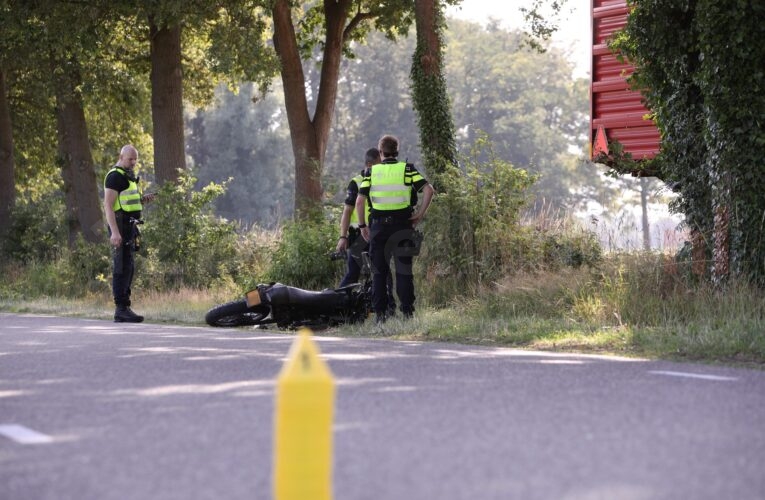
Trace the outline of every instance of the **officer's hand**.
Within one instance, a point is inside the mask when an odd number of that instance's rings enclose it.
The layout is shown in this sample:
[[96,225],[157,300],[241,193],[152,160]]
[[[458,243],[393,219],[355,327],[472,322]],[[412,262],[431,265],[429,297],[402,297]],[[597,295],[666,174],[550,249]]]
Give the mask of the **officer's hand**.
[[361,235],[364,239],[366,242],[370,241],[370,232],[368,227],[365,227],[360,229]]
[[123,241],[120,233],[118,232],[113,232],[110,237],[110,242],[112,246],[116,247],[120,247]]
[[142,203],[146,203],[153,202],[156,198],[156,193],[149,193],[142,195],[141,200]]
[[336,252],[341,253],[339,252],[343,252],[347,249],[348,245],[348,239],[346,238],[339,238],[338,242],[336,246]]
[[417,224],[421,222],[423,216],[417,213],[414,213],[409,219],[412,225],[412,228],[415,228]]

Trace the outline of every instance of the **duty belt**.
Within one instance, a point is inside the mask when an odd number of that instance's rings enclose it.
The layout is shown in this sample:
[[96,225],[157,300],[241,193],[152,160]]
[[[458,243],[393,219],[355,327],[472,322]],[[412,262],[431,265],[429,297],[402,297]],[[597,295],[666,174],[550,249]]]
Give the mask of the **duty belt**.
[[406,224],[408,221],[408,217],[398,215],[398,216],[391,215],[385,216],[375,215],[371,218],[373,223],[375,222],[379,223],[383,225]]

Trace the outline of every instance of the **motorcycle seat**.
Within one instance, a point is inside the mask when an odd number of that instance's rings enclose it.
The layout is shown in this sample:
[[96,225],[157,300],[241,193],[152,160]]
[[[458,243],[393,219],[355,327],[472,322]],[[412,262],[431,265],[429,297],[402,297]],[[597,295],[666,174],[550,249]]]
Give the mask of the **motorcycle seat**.
[[337,292],[331,289],[320,291],[314,291],[306,290],[291,286],[276,284],[271,289],[266,292],[272,305],[276,306],[287,305],[303,306],[308,308],[325,309],[341,306],[345,303],[346,298],[345,294]]

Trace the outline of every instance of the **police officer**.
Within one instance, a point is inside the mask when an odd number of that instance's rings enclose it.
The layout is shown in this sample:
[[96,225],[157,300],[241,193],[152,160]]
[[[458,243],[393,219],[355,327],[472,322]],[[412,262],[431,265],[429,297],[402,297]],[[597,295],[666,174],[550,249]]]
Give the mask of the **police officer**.
[[138,180],[134,173],[134,169],[138,156],[136,148],[131,145],[125,145],[121,150],[117,164],[107,173],[104,182],[104,210],[109,230],[110,242],[113,247],[113,265],[112,288],[115,307],[114,322],[142,322],[144,317],[133,312],[130,307],[131,287],[134,271],[133,241],[135,224],[130,219],[140,220],[143,202],[153,201],[154,194],[141,195],[138,185]]
[[[412,268],[412,254],[405,250],[415,245],[412,240],[413,230],[423,218],[432,200],[434,189],[412,164],[398,161],[399,141],[395,136],[385,135],[379,141],[378,148],[381,154],[382,162],[374,167],[362,181],[356,203],[356,211],[359,215],[359,228],[364,239],[370,242],[370,257],[373,268],[373,304],[378,324],[387,320],[387,297],[385,291],[385,282],[390,273],[389,260],[393,256],[396,275],[396,291],[404,318],[412,317],[415,298]],[[422,202],[417,211],[412,205],[412,192],[422,192]],[[368,199],[371,203],[369,228],[364,219],[363,210]]]
[[[350,180],[347,189],[347,193],[340,222],[340,235],[336,247],[336,252],[347,252],[347,271],[339,285],[341,287],[358,282],[361,269],[361,254],[369,249],[367,241],[360,237],[360,231],[358,227],[359,218],[355,206],[360,186],[364,177],[369,175],[369,170],[375,165],[380,163],[380,154],[378,148],[369,148],[365,154],[365,168]],[[388,308],[389,314],[395,314],[396,307],[392,284],[392,276],[389,275],[387,280]],[[368,220],[370,206],[368,202],[365,206],[365,213],[364,220]]]

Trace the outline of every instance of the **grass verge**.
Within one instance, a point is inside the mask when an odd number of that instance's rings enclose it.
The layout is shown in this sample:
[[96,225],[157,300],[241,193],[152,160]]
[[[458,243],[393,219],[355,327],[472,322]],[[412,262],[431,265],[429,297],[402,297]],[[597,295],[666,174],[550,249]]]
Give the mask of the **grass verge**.
[[[361,325],[348,325],[323,331],[317,334],[356,337],[382,336],[396,339],[449,342],[566,352],[591,353],[733,364],[765,368],[765,295],[762,290],[741,284],[730,284],[723,288],[713,288],[709,285],[688,285],[688,280],[679,276],[677,270],[660,257],[649,256],[644,259],[614,259],[597,268],[562,269],[552,272],[519,274],[484,286],[473,294],[456,299],[446,306],[427,306],[427,296],[423,297],[414,320],[405,322],[395,317],[380,328],[369,321]],[[237,298],[229,289],[216,290],[183,289],[167,292],[137,291],[134,309],[147,317],[147,321],[202,326],[206,312],[211,306]],[[27,297],[17,294],[0,296],[0,311],[76,316],[111,320],[113,312],[110,296],[102,290],[77,299],[56,297]]]

